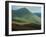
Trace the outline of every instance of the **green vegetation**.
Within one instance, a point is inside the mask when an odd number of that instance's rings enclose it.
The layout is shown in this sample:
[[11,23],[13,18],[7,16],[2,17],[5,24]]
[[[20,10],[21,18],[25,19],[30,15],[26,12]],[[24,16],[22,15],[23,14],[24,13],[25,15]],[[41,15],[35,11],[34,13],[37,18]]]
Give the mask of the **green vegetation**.
[[[19,9],[19,10],[12,10],[12,21],[13,21],[13,24],[12,25],[15,25],[13,26],[15,30],[15,27],[19,28],[18,27],[24,27],[24,28],[29,28],[30,29],[30,27],[36,28],[35,29],[41,29],[41,18],[35,15],[32,14],[30,11],[28,11],[28,9],[25,9],[25,8]],[[20,28],[21,30],[22,28]],[[16,26],[14,27],[14,26]]]

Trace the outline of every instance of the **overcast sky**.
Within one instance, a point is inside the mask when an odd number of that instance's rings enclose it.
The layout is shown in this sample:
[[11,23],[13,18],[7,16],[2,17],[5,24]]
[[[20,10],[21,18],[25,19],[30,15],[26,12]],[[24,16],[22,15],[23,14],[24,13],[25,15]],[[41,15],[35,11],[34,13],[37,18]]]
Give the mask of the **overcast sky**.
[[13,5],[12,8],[12,10],[17,10],[22,8],[26,8],[33,13],[40,13],[41,11],[41,7],[31,6],[32,7],[28,7],[24,6],[26,7],[22,6],[17,6]]

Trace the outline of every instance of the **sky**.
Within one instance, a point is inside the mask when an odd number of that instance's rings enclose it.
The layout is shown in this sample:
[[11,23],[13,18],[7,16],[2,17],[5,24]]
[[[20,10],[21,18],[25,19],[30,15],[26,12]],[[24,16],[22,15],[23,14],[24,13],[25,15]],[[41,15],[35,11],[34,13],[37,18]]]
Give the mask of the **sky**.
[[17,6],[13,5],[12,8],[12,10],[17,10],[23,8],[27,8],[30,12],[35,13],[40,13],[41,11],[41,7],[32,6],[30,7],[31,6],[25,7],[27,6],[23,7],[25,6]]

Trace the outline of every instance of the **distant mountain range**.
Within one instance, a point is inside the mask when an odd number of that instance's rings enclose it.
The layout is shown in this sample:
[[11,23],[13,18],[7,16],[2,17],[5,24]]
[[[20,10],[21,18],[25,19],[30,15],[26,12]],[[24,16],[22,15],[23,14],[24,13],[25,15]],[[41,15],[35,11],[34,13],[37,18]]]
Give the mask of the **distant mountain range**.
[[33,14],[38,16],[41,17],[41,13],[33,13]]
[[41,14],[34,13],[34,14],[27,9],[26,8],[22,8],[18,10],[12,10],[12,14],[13,18],[12,16],[13,21],[20,25],[27,24],[25,23],[29,24],[30,23],[41,24],[41,17],[40,19]]

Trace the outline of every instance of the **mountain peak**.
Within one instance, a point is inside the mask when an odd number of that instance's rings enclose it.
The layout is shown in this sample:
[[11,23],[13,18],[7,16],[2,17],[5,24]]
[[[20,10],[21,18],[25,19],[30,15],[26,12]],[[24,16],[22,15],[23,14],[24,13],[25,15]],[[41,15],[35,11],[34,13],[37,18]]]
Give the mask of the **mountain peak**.
[[26,8],[22,8],[18,10],[24,9],[22,10],[29,10]]
[[[22,13],[22,12],[29,12],[29,10],[27,8],[22,8],[17,10],[17,11],[20,11],[20,12]],[[21,11],[23,11],[21,12]]]
[[14,15],[15,13],[15,16],[22,17],[28,14],[28,15],[32,13],[28,10],[29,9],[23,8],[20,9],[11,11],[13,12]]

